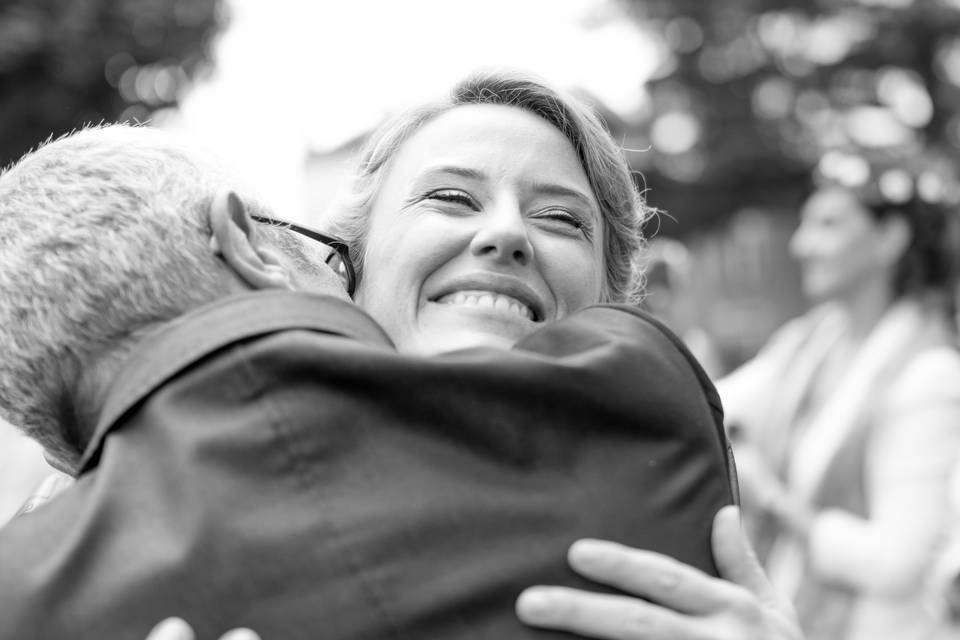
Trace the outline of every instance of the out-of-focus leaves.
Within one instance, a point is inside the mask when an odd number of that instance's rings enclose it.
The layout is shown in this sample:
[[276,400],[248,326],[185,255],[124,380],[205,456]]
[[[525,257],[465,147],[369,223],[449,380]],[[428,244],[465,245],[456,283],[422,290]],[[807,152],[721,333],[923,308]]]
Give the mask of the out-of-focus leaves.
[[649,86],[653,117],[638,129],[616,133],[640,146],[652,145],[654,153],[635,155],[635,166],[653,187],[649,197],[654,204],[682,214],[680,232],[726,217],[741,208],[775,202],[789,210],[808,188],[811,174],[824,155],[833,149],[889,157],[932,152],[956,159],[960,153],[960,3],[951,0],[727,0],[718,3],[699,0],[615,0],[618,7],[664,44],[664,62]]
[[175,105],[189,82],[210,67],[212,41],[226,23],[221,0],[6,0],[0,4],[0,163],[5,165],[50,136],[56,136],[90,123],[148,117],[154,110]]

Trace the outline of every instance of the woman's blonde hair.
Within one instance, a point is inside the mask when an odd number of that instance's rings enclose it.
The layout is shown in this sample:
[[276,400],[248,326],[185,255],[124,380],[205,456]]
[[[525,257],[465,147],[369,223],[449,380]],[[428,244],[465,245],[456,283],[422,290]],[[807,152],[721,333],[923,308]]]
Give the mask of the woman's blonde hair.
[[605,264],[605,276],[601,302],[638,302],[642,289],[640,255],[643,242],[642,225],[652,213],[637,187],[621,149],[613,140],[601,120],[590,107],[534,78],[512,72],[486,72],[473,75],[456,84],[446,98],[408,111],[389,121],[372,134],[361,151],[358,163],[348,189],[330,213],[327,223],[332,232],[346,240],[351,247],[358,278],[362,279],[365,240],[371,206],[382,181],[386,166],[404,142],[426,124],[447,111],[463,105],[490,104],[517,107],[539,116],[555,127],[569,140],[576,152],[600,207],[603,224],[603,253]]

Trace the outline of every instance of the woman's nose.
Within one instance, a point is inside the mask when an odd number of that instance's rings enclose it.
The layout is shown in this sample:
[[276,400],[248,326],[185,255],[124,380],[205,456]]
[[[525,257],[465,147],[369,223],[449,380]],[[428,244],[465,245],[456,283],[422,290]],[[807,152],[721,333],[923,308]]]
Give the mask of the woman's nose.
[[534,249],[529,236],[529,232],[524,215],[516,203],[503,203],[484,212],[480,219],[480,226],[470,244],[471,251],[474,255],[491,258],[499,262],[515,262],[521,265],[527,265],[534,257]]

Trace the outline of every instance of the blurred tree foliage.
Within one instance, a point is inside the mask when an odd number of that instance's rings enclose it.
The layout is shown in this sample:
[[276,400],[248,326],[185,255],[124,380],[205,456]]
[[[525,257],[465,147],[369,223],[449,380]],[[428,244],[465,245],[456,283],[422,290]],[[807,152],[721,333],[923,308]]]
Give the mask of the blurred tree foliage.
[[747,206],[792,211],[808,189],[811,171],[833,160],[831,149],[874,157],[917,156],[933,151],[956,161],[960,147],[960,0],[614,0],[614,5],[635,20],[662,45],[663,61],[649,85],[650,109],[642,125],[620,133],[632,148],[653,147],[654,153],[636,154],[636,166],[651,187],[650,202],[669,211],[682,212],[679,234]]
[[0,0],[0,165],[4,166],[52,135],[57,136],[88,123],[122,120],[144,120],[157,110],[176,105],[188,83],[210,66],[211,39],[220,31],[225,20],[220,0]]

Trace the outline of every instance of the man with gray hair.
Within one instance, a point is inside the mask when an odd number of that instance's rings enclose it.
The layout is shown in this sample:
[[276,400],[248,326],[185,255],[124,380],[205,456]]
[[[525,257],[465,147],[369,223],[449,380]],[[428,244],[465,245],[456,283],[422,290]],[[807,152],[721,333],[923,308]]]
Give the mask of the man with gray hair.
[[[38,149],[4,174],[0,187],[0,327],[0,389],[0,413],[44,446],[48,460],[67,471],[76,471],[82,451],[90,441],[102,400],[98,391],[106,387],[120,362],[147,331],[217,299],[250,288],[273,287],[317,290],[346,299],[343,288],[324,263],[324,245],[302,242],[287,230],[261,225],[251,227],[222,207],[208,218],[212,193],[233,186],[212,160],[177,143],[170,135],[145,127],[112,126],[85,130]],[[210,231],[225,249],[222,260],[210,249]],[[249,234],[249,244],[236,248],[226,240]],[[247,207],[259,208],[248,198]]]
[[[634,309],[591,307],[535,332],[511,350],[481,349],[427,358],[398,354],[382,329],[348,299],[355,282],[345,245],[307,228],[272,224],[268,211],[236,193],[212,163],[150,129],[117,126],[87,130],[41,147],[0,177],[0,415],[42,443],[50,460],[78,480],[51,503],[0,528],[0,640],[138,638],[163,616],[184,615],[204,639],[241,624],[272,638],[522,638],[534,634],[512,612],[516,595],[534,583],[596,590],[598,581],[628,587],[609,565],[588,572],[594,583],[577,577],[563,566],[568,547],[577,537],[601,537],[667,553],[688,564],[683,575],[726,595],[733,587],[707,577],[716,571],[703,527],[720,507],[736,500],[713,386],[672,335]],[[610,637],[610,601],[592,593],[571,617],[542,615],[531,622]],[[644,576],[675,575],[677,563],[637,551],[631,566]],[[667,589],[683,602],[664,605],[685,611],[691,591]],[[757,567],[743,552],[736,561],[743,576]],[[738,612],[753,613],[738,593]],[[648,639],[672,637],[652,627]]]

